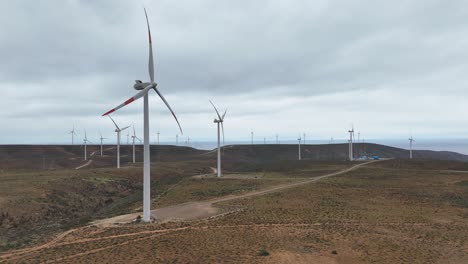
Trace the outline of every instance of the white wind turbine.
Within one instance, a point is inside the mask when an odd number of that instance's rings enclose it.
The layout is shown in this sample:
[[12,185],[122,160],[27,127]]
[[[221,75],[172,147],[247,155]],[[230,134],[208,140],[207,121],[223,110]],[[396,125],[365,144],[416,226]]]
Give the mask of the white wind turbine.
[[353,155],[353,142],[354,132],[354,128],[352,125],[352,129],[348,131],[350,133],[349,146],[349,160],[352,161],[354,160]]
[[214,108],[218,117],[218,119],[215,118],[213,122],[217,124],[217,177],[221,177],[222,176],[221,167],[221,150],[220,131],[220,126],[221,126],[223,137],[223,146],[224,144],[224,128],[223,124],[225,116],[227,112],[227,108],[225,111],[223,115],[221,116],[218,111],[214,104],[213,104],[211,100],[210,102]]
[[105,138],[104,139],[100,131],[99,134],[100,132],[100,148],[101,158],[103,155],[103,140],[107,138]]
[[78,134],[75,133],[75,129],[73,124],[73,127],[71,131],[69,131],[69,134],[71,134],[72,140],[72,146],[74,143],[74,136]]
[[301,139],[299,136],[298,141],[298,160],[301,160]]
[[413,157],[412,149],[413,147],[413,142],[415,141],[412,136],[412,134],[410,138],[409,137],[410,149],[410,159],[414,158]]
[[111,119],[114,124],[116,128],[115,131],[117,134],[117,168],[120,168],[120,148],[121,132],[126,129],[130,127],[130,126],[125,127],[121,129],[119,127],[116,123],[112,118],[110,115],[108,115],[110,119]]
[[131,136],[132,138],[133,154],[133,163],[135,163],[135,139],[138,139],[140,142],[141,144],[141,139],[136,136],[136,134],[135,129],[133,124],[133,135]]
[[144,10],[148,29],[149,47],[149,56],[148,69],[150,77],[150,82],[144,82],[137,80],[133,87],[137,90],[141,90],[137,94],[115,108],[103,114],[103,116],[109,114],[142,97],[144,97],[144,159],[143,192],[143,221],[148,223],[151,219],[150,210],[150,160],[149,127],[149,107],[148,103],[149,95],[148,97],[149,90],[153,89],[159,96],[171,112],[177,123],[182,134],[183,133],[178,120],[173,110],[157,88],[157,84],[154,80],[154,69],[151,34],[148,17],[145,8]]
[[84,159],[86,162],[87,158],[87,145],[88,141],[90,143],[93,143],[87,139],[86,129],[85,131],[84,129],[85,136],[83,140],[84,150]]

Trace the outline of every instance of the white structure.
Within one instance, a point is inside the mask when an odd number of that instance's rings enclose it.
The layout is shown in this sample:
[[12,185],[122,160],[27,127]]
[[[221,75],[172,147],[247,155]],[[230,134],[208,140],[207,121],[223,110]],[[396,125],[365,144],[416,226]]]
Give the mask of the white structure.
[[72,146],[74,143],[74,135],[76,135],[74,127],[74,126],[73,124],[73,129],[68,133],[71,134],[72,138]]
[[103,114],[103,116],[107,115],[125,106],[142,97],[144,97],[144,144],[143,189],[143,222],[150,222],[151,218],[150,211],[150,165],[149,122],[149,106],[148,102],[149,98],[148,92],[152,89],[156,92],[171,112],[177,123],[182,134],[183,134],[178,120],[174,112],[166,100],[157,88],[157,84],[154,80],[154,69],[151,34],[148,17],[146,11],[144,10],[148,29],[149,47],[149,56],[148,69],[150,77],[150,82],[143,82],[139,80],[135,80],[134,89],[139,90],[137,94],[115,108]]
[[301,139],[299,136],[298,141],[298,160],[301,160]]
[[306,133],[303,133],[303,144],[306,145]]
[[103,137],[102,135],[100,131],[100,148],[101,158],[103,155],[103,140],[107,138],[103,138]]
[[84,159],[86,162],[87,158],[87,145],[88,141],[90,143],[93,143],[87,139],[86,129],[85,131],[84,129],[85,138],[83,139],[84,151]]
[[157,136],[157,145],[161,144],[160,143],[160,133],[158,129]]
[[217,124],[217,177],[221,177],[222,175],[221,162],[221,151],[220,128],[221,128],[223,136],[223,145],[224,143],[224,126],[223,124],[225,116],[227,112],[227,108],[225,111],[223,115],[221,116],[218,111],[214,104],[210,101],[210,102],[214,108],[216,113],[218,117],[218,119],[215,118],[213,122]]
[[122,131],[130,127],[130,126],[125,127],[121,129],[119,127],[116,123],[112,118],[110,115],[108,115],[110,119],[111,119],[114,124],[116,128],[115,131],[117,134],[117,168],[120,168],[120,147],[121,135],[121,131]]
[[350,135],[349,144],[349,160],[352,161],[354,160],[353,153],[353,141],[354,133],[354,129],[352,126],[352,129],[348,131]]
[[135,139],[138,139],[140,142],[141,144],[141,139],[139,139],[136,135],[135,129],[133,124],[133,135],[131,136],[132,138],[132,145],[133,151],[132,149],[133,155],[133,163],[135,163]]
[[252,130],[251,135],[251,143],[253,146],[253,139],[254,133]]
[[410,159],[414,158],[413,157],[412,150],[413,146],[413,142],[415,141],[412,136],[409,138],[410,147],[410,151],[409,149],[410,155]]

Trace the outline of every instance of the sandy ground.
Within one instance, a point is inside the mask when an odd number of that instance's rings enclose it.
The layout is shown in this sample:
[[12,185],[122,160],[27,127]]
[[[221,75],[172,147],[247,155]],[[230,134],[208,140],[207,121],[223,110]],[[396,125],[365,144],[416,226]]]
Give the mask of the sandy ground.
[[[266,194],[283,190],[315,182],[321,179],[340,175],[377,161],[370,161],[368,162],[358,164],[344,170],[301,181],[279,185],[260,191],[251,192],[240,195],[231,195],[206,201],[190,202],[163,208],[159,208],[151,211],[152,218],[159,222],[189,221],[207,218],[221,214],[220,209],[214,206],[216,203]],[[118,224],[128,224],[135,220],[142,213],[133,213],[95,221],[90,224],[102,227],[115,225]]]

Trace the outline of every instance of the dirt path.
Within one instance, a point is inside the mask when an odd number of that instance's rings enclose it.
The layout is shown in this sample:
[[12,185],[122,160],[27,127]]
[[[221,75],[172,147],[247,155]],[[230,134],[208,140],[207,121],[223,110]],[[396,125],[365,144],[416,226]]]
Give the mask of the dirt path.
[[[363,166],[364,166],[377,161],[368,161],[370,162],[361,163],[343,170],[301,181],[279,185],[260,191],[251,192],[239,195],[230,195],[205,201],[189,202],[172,206],[156,209],[151,211],[151,216],[159,222],[188,221],[206,218],[214,216],[220,213],[220,209],[214,206],[216,203],[246,198],[254,196],[263,195],[315,182],[322,179],[347,173]],[[140,215],[140,213],[132,213],[111,218],[94,221],[92,224],[103,227],[118,224],[125,224],[130,223]]]
[[75,170],[78,170],[85,167],[89,166],[93,161],[94,160],[88,160],[88,162],[82,165],[75,168]]

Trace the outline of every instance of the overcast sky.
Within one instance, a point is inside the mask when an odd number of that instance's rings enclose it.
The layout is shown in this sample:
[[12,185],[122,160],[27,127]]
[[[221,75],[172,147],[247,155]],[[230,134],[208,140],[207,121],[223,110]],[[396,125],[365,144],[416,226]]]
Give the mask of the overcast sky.
[[[135,94],[134,79],[148,80],[148,44],[143,6],[147,8],[152,29],[155,58],[156,83],[177,114],[186,135],[195,140],[214,140],[216,135],[215,114],[208,100],[212,100],[222,110],[229,108],[225,123],[227,141],[249,139],[253,130],[257,139],[274,139],[275,134],[292,139],[305,132],[308,139],[345,138],[352,122],[363,138],[408,138],[411,130],[414,138],[459,138],[468,136],[468,1],[392,1],[268,0],[243,1],[214,0],[102,1],[80,0],[30,1],[0,1],[0,88],[2,99],[0,110],[1,131],[0,143],[69,143],[71,138],[67,132],[75,125],[81,142],[84,127],[90,139],[96,142],[100,131],[113,142],[115,138],[113,123],[101,115]],[[150,116],[152,142],[159,128],[162,141],[173,141],[178,131],[177,125],[157,95],[151,91]],[[138,101],[112,114],[116,121],[123,126],[134,123],[138,133],[142,135],[143,103]]]

